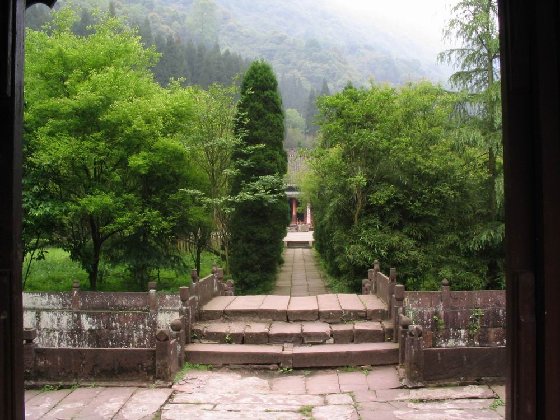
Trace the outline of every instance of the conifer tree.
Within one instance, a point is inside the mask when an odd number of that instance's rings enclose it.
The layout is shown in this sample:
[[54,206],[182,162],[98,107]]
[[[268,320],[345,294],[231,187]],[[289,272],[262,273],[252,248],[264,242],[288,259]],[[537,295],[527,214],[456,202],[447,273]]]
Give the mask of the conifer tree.
[[287,157],[283,149],[284,127],[284,116],[276,78],[270,65],[263,61],[255,61],[249,67],[243,78],[235,130],[242,139],[241,146],[233,153],[238,170],[232,184],[232,194],[236,196],[237,200],[231,222],[231,269],[238,289],[243,293],[251,293],[266,292],[273,283],[277,269],[280,263],[288,218],[288,205],[285,196],[282,178],[287,169]]

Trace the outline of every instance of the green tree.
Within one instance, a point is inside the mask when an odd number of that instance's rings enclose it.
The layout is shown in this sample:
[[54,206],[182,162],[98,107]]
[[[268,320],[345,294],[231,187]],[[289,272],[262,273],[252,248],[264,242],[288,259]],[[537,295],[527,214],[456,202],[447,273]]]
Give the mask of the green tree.
[[230,230],[230,219],[233,201],[230,194],[232,177],[234,173],[232,157],[233,151],[240,143],[239,135],[235,133],[234,128],[237,109],[235,98],[239,92],[236,87],[224,87],[213,83],[207,90],[193,89],[196,105],[191,126],[191,133],[185,144],[189,153],[195,156],[196,165],[205,176],[204,190],[193,192],[199,202],[203,203],[212,218],[212,229],[217,235],[217,247],[214,252],[220,254],[227,270],[229,270]]
[[449,118],[455,99],[454,95],[426,82],[397,89],[389,87],[374,86],[367,90],[348,87],[338,94],[322,97],[319,101],[321,138],[310,164],[312,171],[304,184],[313,208],[316,246],[330,273],[346,281],[349,287],[359,291],[363,274],[376,258],[384,264],[385,271],[390,263],[398,268],[401,280],[410,289],[435,288],[444,277],[450,278],[455,287],[469,289],[483,286],[484,266],[464,244],[472,239],[473,227],[480,216],[479,192],[482,186],[482,171],[472,171],[479,161],[478,155],[471,150],[459,154],[449,136],[451,129]]
[[149,268],[162,264],[173,235],[181,228],[180,223],[185,217],[169,204],[178,189],[190,187],[189,163],[180,139],[189,128],[192,103],[189,96],[179,90],[164,90],[155,83],[149,70],[158,57],[154,50],[144,48],[138,35],[116,18],[104,14],[92,27],[91,35],[77,37],[71,30],[77,15],[70,9],[65,8],[55,13],[54,21],[47,31],[29,31],[27,38],[26,71],[25,150],[25,182],[31,187],[26,190],[26,213],[30,225],[37,226],[33,219],[34,215],[41,215],[41,210],[48,210],[50,218],[42,217],[49,222],[56,221],[57,229],[49,234],[52,240],[70,252],[71,258],[79,262],[88,274],[91,288],[96,288],[104,252],[112,248],[112,261],[125,262],[144,282]]
[[455,114],[463,128],[455,131],[457,143],[460,147],[475,147],[487,155],[485,164],[487,175],[485,195],[486,199],[484,223],[478,224],[478,234],[470,244],[482,258],[486,258],[488,267],[487,278],[489,288],[498,287],[502,277],[504,229],[503,210],[503,185],[501,123],[501,108],[499,70],[499,43],[497,5],[496,0],[462,0],[453,7],[452,16],[445,32],[446,37],[460,42],[461,46],[442,52],[439,56],[440,60],[452,64],[458,69],[450,78],[452,84],[463,91]]
[[233,157],[237,164],[237,172],[232,183],[232,194],[237,198],[231,222],[231,269],[237,285],[242,292],[255,292],[264,291],[271,286],[281,259],[283,245],[282,240],[285,234],[288,221],[288,206],[284,191],[282,179],[287,169],[287,157],[282,145],[284,136],[284,118],[281,101],[277,88],[277,82],[271,66],[263,61],[255,61],[250,66],[244,76],[241,86],[241,97],[239,102],[235,130],[242,140],[242,144],[234,150]]

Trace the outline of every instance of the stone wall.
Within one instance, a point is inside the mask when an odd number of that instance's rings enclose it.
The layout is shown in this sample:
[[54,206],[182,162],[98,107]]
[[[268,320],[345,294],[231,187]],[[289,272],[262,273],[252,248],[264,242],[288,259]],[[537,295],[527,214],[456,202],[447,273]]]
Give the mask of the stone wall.
[[373,268],[368,271],[368,278],[362,281],[362,294],[375,294],[387,304],[389,317],[387,324],[388,329],[393,331],[392,340],[399,343],[399,362],[403,368],[403,381],[409,386],[419,386],[429,382],[463,381],[472,382],[484,378],[504,379],[506,372],[505,356],[506,334],[506,295],[504,290],[451,291],[448,280],[442,280],[441,290],[416,292],[404,290],[404,286],[396,282],[396,270],[391,268],[389,277],[379,271],[379,264],[376,260]]
[[202,279],[193,270],[191,286],[180,287],[180,292],[175,294],[156,293],[155,282],[150,282],[150,291],[137,293],[121,292],[85,292],[79,290],[79,284],[75,283],[71,292],[51,293],[23,293],[26,379],[30,380],[55,381],[63,380],[124,379],[151,380],[155,378],[169,380],[184,361],[184,345],[189,342],[191,327],[198,317],[199,309],[215,296],[234,294],[232,281],[224,282],[222,269],[215,268],[212,274]]
[[405,292],[403,307],[403,312],[410,320],[411,324],[422,326],[424,343],[425,348],[438,347],[479,347],[506,346],[506,323],[505,290],[451,291],[448,282],[444,280],[440,291],[430,292]]

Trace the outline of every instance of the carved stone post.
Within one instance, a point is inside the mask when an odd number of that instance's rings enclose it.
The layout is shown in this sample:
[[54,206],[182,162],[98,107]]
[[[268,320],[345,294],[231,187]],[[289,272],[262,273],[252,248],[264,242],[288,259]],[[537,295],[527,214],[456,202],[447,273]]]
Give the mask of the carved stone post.
[[32,328],[25,328],[23,331],[23,337],[24,343],[23,347],[24,353],[23,352],[24,363],[24,374],[27,379],[31,379],[34,375],[35,365],[35,349],[37,348],[37,344],[33,342],[37,338],[37,333],[36,329]]
[[[362,295],[367,295],[371,294],[371,281],[369,279],[363,279],[362,282]],[[371,270],[372,269],[368,270],[368,276],[369,278],[369,271],[373,271]]]
[[443,279],[441,283],[441,296],[442,310],[444,311],[449,309],[451,300],[450,297],[450,287],[449,282],[447,279]]
[[402,313],[403,309],[404,299],[405,293],[405,289],[404,285],[400,284],[396,284],[395,286],[393,298],[393,309],[392,318],[395,331],[393,335],[393,342],[395,343],[399,341],[398,327],[399,325],[399,318]]
[[398,332],[399,352],[399,365],[403,365],[405,361],[406,345],[406,339],[408,335],[409,326],[410,326],[412,322],[411,319],[400,313],[399,318],[399,328]]
[[178,364],[177,355],[176,341],[170,339],[169,331],[160,328],[156,334],[156,379],[167,381],[171,380],[174,373],[176,372]]
[[72,287],[72,297],[71,306],[73,311],[76,311],[80,309],[80,282],[77,280],[73,280]]
[[406,337],[405,360],[405,384],[409,387],[418,387],[423,386],[423,379],[424,359],[423,348],[422,327],[418,325],[410,325],[408,329],[408,333]]
[[390,317],[393,313],[393,298],[396,282],[397,275],[396,270],[396,268],[390,268],[389,280],[390,280],[388,287],[388,293],[387,300],[389,308],[388,308]]
[[152,281],[148,282],[148,303],[150,311],[156,311],[158,310],[158,306],[156,290],[156,283],[155,281]]
[[193,322],[190,303],[190,293],[191,289],[186,286],[180,286],[179,289],[179,294],[181,302],[181,307],[179,311],[182,320],[183,326],[183,330],[185,334],[185,343],[191,343],[192,322]]
[[215,276],[217,280],[218,286],[219,295],[224,295],[225,290],[224,277],[224,273],[223,268],[217,267],[216,270]]
[[[443,279],[441,283],[441,290],[440,294],[441,310],[440,317],[441,315],[441,322],[443,326],[448,325],[448,319],[449,315],[445,316],[450,312],[451,306],[451,294],[449,282],[447,279]],[[445,329],[440,330],[438,327],[437,332],[438,339],[441,340],[445,339]]]
[[372,292],[372,293],[377,294],[378,288],[378,283],[377,285],[378,278],[378,274],[380,271],[380,264],[378,260],[374,260],[373,273]]
[[177,361],[179,366],[183,365],[185,361],[185,351],[186,337],[186,333],[183,327],[183,318],[179,318],[174,320],[170,323],[171,333],[171,338],[176,341],[177,353]]
[[226,281],[225,286],[224,295],[227,296],[234,296],[235,294],[235,290],[234,281],[231,279],[230,279]]

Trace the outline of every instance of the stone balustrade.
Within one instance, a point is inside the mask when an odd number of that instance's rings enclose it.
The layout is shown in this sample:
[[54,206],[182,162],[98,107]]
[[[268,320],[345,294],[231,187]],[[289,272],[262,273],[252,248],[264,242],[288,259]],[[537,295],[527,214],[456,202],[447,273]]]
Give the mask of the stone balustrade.
[[184,363],[184,346],[190,342],[192,325],[198,318],[201,308],[213,298],[222,295],[232,296],[235,292],[233,280],[224,281],[223,269],[214,266],[211,274],[201,279],[195,269],[191,273],[192,284],[181,288],[178,294],[156,293],[156,282],[148,282],[148,292],[95,292],[81,291],[78,282],[74,282],[70,292],[51,293],[39,292],[23,293],[26,379],[32,381],[64,381],[110,379],[170,380],[179,367]]

